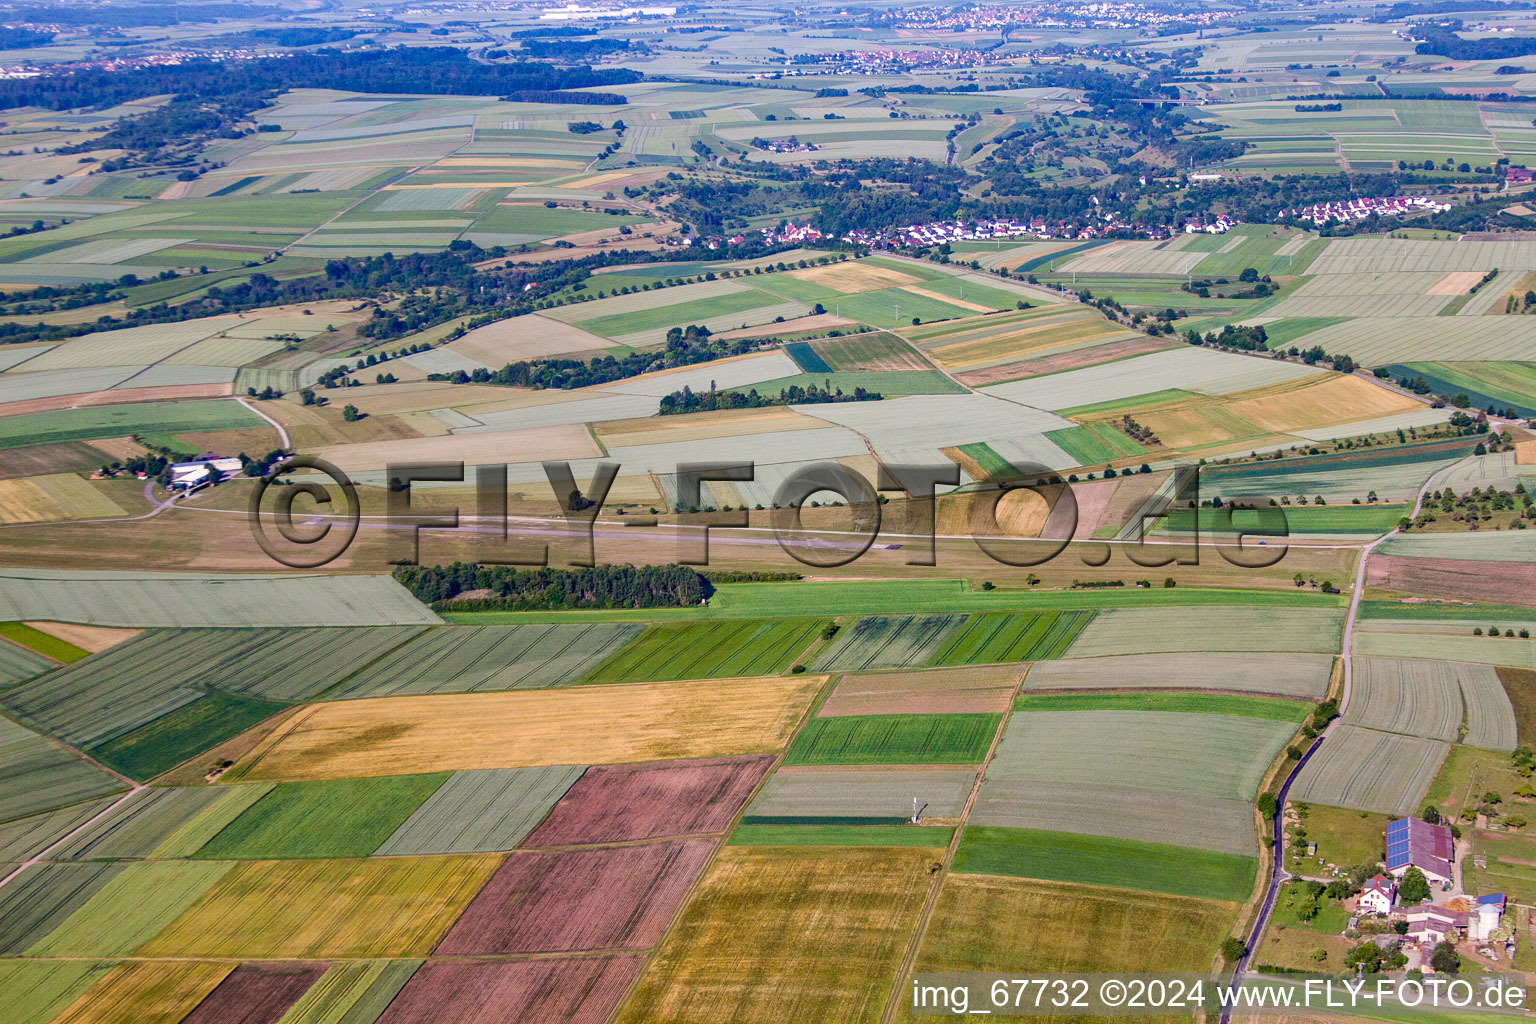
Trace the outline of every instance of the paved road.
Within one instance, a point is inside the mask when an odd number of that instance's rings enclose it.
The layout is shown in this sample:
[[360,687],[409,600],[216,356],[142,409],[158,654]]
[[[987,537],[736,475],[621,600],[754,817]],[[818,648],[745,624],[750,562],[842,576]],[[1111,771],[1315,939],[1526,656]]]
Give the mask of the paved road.
[[[1234,968],[1231,981],[1234,987],[1240,983],[1249,966],[1273,911],[1279,887],[1292,876],[1283,868],[1283,810],[1290,787],[1304,766],[1334,731],[1348,707],[1352,696],[1352,638],[1365,585],[1369,555],[1381,544],[1394,535],[1395,530],[1369,543],[1362,549],[1348,613],[1344,627],[1341,650],[1344,677],[1338,717],[1333,720],[1289,773],[1277,797],[1277,813],[1272,822],[1274,844],[1272,848],[1273,866],[1271,881],[1247,940],[1247,951]],[[1442,477],[1478,456],[1470,455],[1434,473],[1419,490],[1409,519],[1417,518],[1426,497]],[[1219,1024],[1229,1024],[1231,1014],[1229,1008],[1223,1008]],[[1505,424],[1494,420],[1491,428],[1494,433],[1500,432]]]

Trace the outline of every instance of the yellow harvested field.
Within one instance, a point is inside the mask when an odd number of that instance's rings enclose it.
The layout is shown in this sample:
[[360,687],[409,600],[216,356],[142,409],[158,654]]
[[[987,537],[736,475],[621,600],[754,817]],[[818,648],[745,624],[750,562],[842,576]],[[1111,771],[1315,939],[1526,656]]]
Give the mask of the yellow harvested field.
[[942,535],[989,537],[1039,537],[1051,512],[1045,498],[1031,490],[1017,488],[999,500],[995,509],[997,526],[990,525],[990,495],[972,493],[947,496],[938,501],[935,515],[937,532]]
[[557,461],[601,457],[603,453],[583,423],[558,426],[354,443],[321,447],[316,454],[347,472],[383,469],[390,465],[414,462],[463,462],[467,465],[553,460]]
[[1484,276],[1483,272],[1475,271],[1459,271],[1448,273],[1428,289],[1426,295],[1459,295],[1467,293],[1471,287],[1477,284]]
[[1230,414],[1228,410],[1215,403],[1203,403],[1189,407],[1178,407],[1146,415],[1132,414],[1134,418],[1153,431],[1164,446],[1175,448],[1189,448],[1254,436],[1262,432],[1241,418]]
[[426,956],[503,860],[495,854],[445,857],[396,857],[346,860],[250,861],[239,863],[216,886],[140,950],[140,955],[152,957],[204,956],[246,958],[292,958]]
[[750,1024],[786,1021],[878,1022],[931,882],[927,869],[934,856],[933,850],[900,848],[725,847],[695,890],[695,895],[641,977],[617,1020],[622,1023]]
[[861,261],[849,261],[789,272],[790,277],[826,287],[848,294],[876,291],[892,287],[904,287],[920,284],[919,278],[895,270]]
[[630,176],[628,172],[603,172],[572,181],[561,183],[559,187],[567,189],[581,189],[592,188]]
[[705,757],[772,751],[782,747],[825,677],[800,676],[579,687],[555,690],[361,699],[317,704],[298,714],[265,738],[230,774],[248,780],[323,779],[562,764],[594,764]]
[[1510,306],[1510,299],[1515,299],[1514,308],[1511,312],[1519,313],[1524,310],[1523,296],[1530,290],[1536,290],[1536,271],[1528,271],[1509,283],[1500,297],[1484,311],[1484,315],[1505,315]]
[[123,509],[83,478],[72,472],[38,476],[0,480],[0,523],[22,523],[121,516],[126,514]]
[[1515,446],[1516,463],[1520,465],[1531,465],[1536,464],[1536,440],[1518,442]]
[[605,445],[612,447],[694,441],[718,437],[751,435],[827,427],[827,423],[785,407],[772,407],[760,409],[728,410],[674,416],[600,422],[593,427]]
[[916,286],[904,286],[902,290],[912,294],[973,311],[982,313],[993,312],[992,307],[945,295],[936,291]]
[[26,625],[92,653],[105,650],[139,634],[141,630],[55,622],[25,622]]
[[1301,378],[1301,385],[1276,394],[1225,402],[1226,411],[1267,431],[1286,432],[1378,418],[1422,408],[1423,403],[1353,375],[1329,375],[1325,378]]
[[230,963],[163,962],[132,962],[119,964],[106,976],[79,996],[52,1024],[177,1024],[211,993],[237,965]]
[[605,350],[613,345],[607,339],[553,319],[531,314],[496,322],[473,330],[448,345],[449,350],[497,369],[508,363],[535,358],[565,356],[573,353]]
[[484,406],[508,403],[518,404],[525,392],[499,386],[470,384],[460,385],[422,380],[388,385],[367,384],[347,390],[347,402],[372,415],[388,415],[409,412],[422,412],[449,407],[464,408],[474,405]]

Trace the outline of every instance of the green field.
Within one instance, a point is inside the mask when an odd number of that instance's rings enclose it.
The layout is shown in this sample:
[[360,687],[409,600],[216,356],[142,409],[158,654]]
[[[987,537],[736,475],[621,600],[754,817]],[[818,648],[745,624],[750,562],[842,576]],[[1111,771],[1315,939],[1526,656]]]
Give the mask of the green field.
[[947,847],[953,836],[954,828],[901,825],[792,825],[742,824],[733,831],[727,841],[728,846],[823,846],[834,847],[857,846]]
[[289,705],[230,693],[211,692],[141,727],[90,749],[91,756],[132,778],[144,780],[167,770],[233,737],[284,709]]
[[911,614],[1011,610],[1048,610],[1153,607],[1247,606],[1256,607],[1344,607],[1346,597],[1292,589],[1268,591],[1217,588],[1121,589],[1033,591],[999,588],[992,591],[973,590],[965,580],[863,580],[859,581],[719,584],[707,608],[598,610],[566,612],[444,612],[443,618],[452,623],[481,625],[547,621],[656,621],[674,619],[754,618],[780,616],[790,609],[797,615],[887,614],[897,612]]
[[1029,613],[992,612],[970,615],[927,662],[933,666],[950,666],[1053,659],[1061,657],[1094,614],[1091,610]]
[[785,764],[798,765],[911,764],[977,764],[984,759],[1002,716],[981,714],[934,715],[889,715],[822,717],[809,720],[787,752]]
[[1145,454],[1147,449],[1106,422],[1097,422],[1086,425],[1059,429],[1046,432],[1046,437],[1064,450],[1082,466],[1090,466]]
[[88,656],[89,652],[65,641],[20,622],[0,622],[0,637],[58,662],[68,664]]
[[198,858],[218,860],[363,857],[370,855],[446,781],[448,773],[291,783],[279,784],[216,835],[194,855]]
[[591,671],[581,682],[604,683],[775,675],[787,669],[796,657],[810,645],[825,623],[819,619],[781,619],[764,621],[734,620],[720,622],[652,626]]
[[[1135,693],[1104,692],[1091,694],[1023,694],[1015,700],[1014,710],[1021,712],[1108,710],[1186,712],[1243,717],[1286,722],[1299,722],[1313,710],[1313,705],[1299,701],[1219,694],[1141,692]],[[1170,685],[1176,685],[1176,680],[1170,679]]]
[[[1290,534],[1350,534],[1379,535],[1395,529],[1399,520],[1411,513],[1411,504],[1361,504],[1290,506],[1279,508]],[[1157,531],[1187,533],[1195,523],[1202,534],[1229,536],[1246,528],[1270,529],[1269,519],[1275,518],[1273,510],[1232,511],[1229,520],[1224,509],[1202,508],[1198,510],[1172,509],[1158,522]]]
[[97,406],[29,414],[0,419],[0,450],[75,440],[152,434],[258,428],[269,427],[263,419],[234,401],[214,400],[185,402],[151,402],[113,406]]
[[954,871],[1023,877],[1126,888],[1177,895],[1240,902],[1250,897],[1257,871],[1255,858],[1123,839],[1021,829],[967,826],[955,857]]

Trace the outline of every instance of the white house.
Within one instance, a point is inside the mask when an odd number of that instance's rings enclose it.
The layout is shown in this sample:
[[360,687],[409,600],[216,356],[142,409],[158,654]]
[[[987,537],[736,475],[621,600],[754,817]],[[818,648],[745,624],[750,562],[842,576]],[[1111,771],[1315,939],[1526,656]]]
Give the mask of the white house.
[[1358,899],[1358,907],[1361,912],[1385,915],[1390,913],[1394,900],[1396,888],[1394,882],[1382,875],[1377,875],[1366,882]]
[[182,463],[170,464],[171,486],[189,488],[205,482],[209,475],[209,467],[219,474],[219,480],[241,473],[243,466],[239,458],[210,456],[204,459]]

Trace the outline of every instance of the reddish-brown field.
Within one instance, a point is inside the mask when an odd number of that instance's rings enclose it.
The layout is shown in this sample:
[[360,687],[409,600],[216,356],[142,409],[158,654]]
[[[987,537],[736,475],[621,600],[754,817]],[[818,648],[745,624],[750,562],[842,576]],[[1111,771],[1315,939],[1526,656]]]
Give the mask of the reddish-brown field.
[[1389,556],[1376,555],[1368,563],[1368,585],[1406,592],[1463,600],[1536,606],[1536,565],[1522,563]]
[[183,1024],[272,1024],[280,1019],[288,1010],[326,970],[327,964],[269,964],[246,964],[236,968],[184,1019]]
[[598,949],[645,948],[655,944],[687,894],[714,846],[710,840],[686,840],[677,842],[559,852],[512,854],[469,905],[436,950],[439,955],[556,952]]
[[971,387],[1068,370],[1175,347],[1177,343],[1169,340],[1141,337],[1068,351],[1032,359],[1028,359],[956,374],[956,380]]
[[418,970],[378,1020],[380,1024],[501,1024],[514,1021],[524,1024],[599,1024],[606,1021],[641,966],[641,956],[617,956],[613,957],[501,962],[428,962]]
[[525,847],[558,846],[724,832],[772,763],[772,756],[757,756],[632,765],[590,767],[553,807],[547,817],[521,845]]
[[844,676],[818,712],[820,718],[852,715],[1001,713],[1008,708],[1020,668],[1014,664],[967,669],[942,669]]

